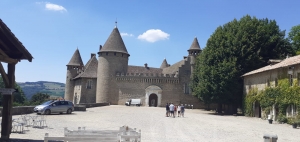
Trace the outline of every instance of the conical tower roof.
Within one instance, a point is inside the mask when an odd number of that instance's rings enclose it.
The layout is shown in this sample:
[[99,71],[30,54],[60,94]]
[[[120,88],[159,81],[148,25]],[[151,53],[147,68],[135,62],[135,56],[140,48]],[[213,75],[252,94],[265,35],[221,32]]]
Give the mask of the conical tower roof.
[[106,41],[104,45],[101,49],[100,52],[119,52],[128,54],[127,50],[121,36],[117,27],[115,27],[111,33],[109,37]]
[[83,66],[82,58],[81,57],[80,53],[78,49],[77,48],[71,59],[67,65],[74,66]]
[[168,67],[168,63],[167,63],[166,59],[164,59],[160,67],[162,69]]
[[195,37],[192,44],[189,49],[188,51],[193,50],[201,50],[200,46],[198,42],[197,37]]

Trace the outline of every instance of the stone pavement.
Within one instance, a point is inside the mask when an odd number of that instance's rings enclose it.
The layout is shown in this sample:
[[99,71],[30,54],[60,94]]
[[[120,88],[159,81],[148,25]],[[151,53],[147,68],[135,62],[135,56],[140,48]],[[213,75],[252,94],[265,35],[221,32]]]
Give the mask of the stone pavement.
[[86,127],[86,129],[103,130],[117,130],[122,126],[127,125],[133,128],[142,129],[142,142],[191,142],[195,141],[210,142],[230,142],[237,141],[250,142],[263,141],[263,135],[267,133],[270,134],[278,134],[278,142],[295,142],[300,141],[300,129],[293,129],[292,126],[285,124],[268,124],[267,120],[262,120],[258,118],[239,116],[223,116],[215,115],[209,111],[186,109],[185,117],[175,118],[165,117],[165,108],[149,107],[118,106],[114,105],[110,106],[91,108],[87,108],[87,112],[74,112],[70,115],[64,114],[54,114],[46,116],[48,128],[38,129],[40,128],[31,128],[24,134],[12,133],[11,135],[12,141],[21,142],[22,140],[30,142],[42,142],[44,137],[45,133],[49,133],[49,136],[63,136],[64,126],[71,130],[76,129],[79,127]]

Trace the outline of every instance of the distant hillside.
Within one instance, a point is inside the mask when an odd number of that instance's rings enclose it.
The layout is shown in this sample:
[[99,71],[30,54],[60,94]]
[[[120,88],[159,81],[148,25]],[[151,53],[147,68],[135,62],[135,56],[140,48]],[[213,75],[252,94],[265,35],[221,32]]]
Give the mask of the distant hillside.
[[25,94],[27,98],[27,99],[31,99],[31,97],[35,94],[39,92],[44,93],[46,93],[50,95],[51,96],[59,96],[63,97],[65,92],[65,84],[63,83],[55,82],[43,81],[40,81],[36,82],[17,82],[17,84],[21,87]]

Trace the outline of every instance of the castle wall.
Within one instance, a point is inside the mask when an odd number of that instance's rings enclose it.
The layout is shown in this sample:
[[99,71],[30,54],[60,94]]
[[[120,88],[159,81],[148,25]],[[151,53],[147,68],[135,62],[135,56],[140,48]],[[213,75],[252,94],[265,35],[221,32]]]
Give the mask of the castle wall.
[[[82,86],[81,89],[81,99],[80,103],[96,103],[96,95],[97,79],[95,78],[82,78],[81,85]],[[89,87],[88,82],[89,81],[91,81],[91,85]]]
[[144,101],[148,100],[148,98],[146,98],[146,88],[152,85],[157,86],[162,89],[161,96],[161,101],[158,101],[162,104],[160,105],[163,106],[168,102],[179,103],[179,91],[181,91],[178,78],[163,78],[155,77],[157,78],[145,77],[116,77],[116,81],[118,88],[119,99],[118,104],[123,105],[124,105],[127,100],[130,99],[141,99],[143,105],[148,104]]
[[[179,80],[181,79],[172,74],[159,74],[149,75],[141,73],[132,74],[128,73],[129,74],[117,74],[115,81],[117,84],[119,93],[119,99],[118,104],[123,106],[128,99],[141,99],[144,107],[147,103],[144,101],[150,101],[146,97],[146,88],[150,86],[157,86],[162,89],[161,94],[160,107],[164,107],[166,103],[181,104],[189,104],[195,106],[192,108],[207,108],[202,102],[200,102],[198,98],[191,95],[191,93],[187,94],[184,93],[184,84]],[[185,74],[187,75],[182,75],[182,79],[187,82],[190,81],[189,77],[189,73]],[[180,70],[186,70],[190,69],[188,65]]]

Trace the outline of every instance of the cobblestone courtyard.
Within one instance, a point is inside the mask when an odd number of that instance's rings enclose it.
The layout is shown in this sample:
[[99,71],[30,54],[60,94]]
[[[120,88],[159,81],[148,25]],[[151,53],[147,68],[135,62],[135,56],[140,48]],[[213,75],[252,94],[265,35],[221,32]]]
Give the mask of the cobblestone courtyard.
[[[46,117],[47,121],[48,127],[43,129],[29,127],[29,131],[26,131],[25,134],[11,133],[11,139],[29,139],[42,141],[45,133],[49,133],[49,136],[63,136],[63,130],[65,126],[72,130],[81,127],[86,127],[86,129],[109,130],[117,130],[120,126],[127,125],[133,128],[142,129],[142,142],[190,142],[194,141],[209,142],[231,142],[235,141],[252,142],[256,142],[263,141],[263,136],[265,133],[278,135],[278,142],[300,142],[300,129],[293,129],[292,126],[285,124],[268,124],[267,120],[262,120],[258,118],[253,118],[241,116],[222,116],[214,115],[212,112],[194,109],[195,110],[187,109],[184,118],[175,118],[165,117],[165,108],[145,107],[108,106],[103,107],[88,108],[86,112],[77,111],[70,115],[63,114],[59,115],[53,114]],[[19,116],[13,116],[13,118],[17,118]]]

